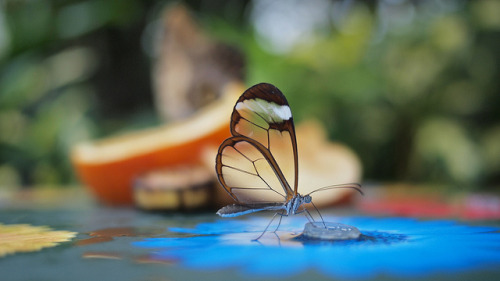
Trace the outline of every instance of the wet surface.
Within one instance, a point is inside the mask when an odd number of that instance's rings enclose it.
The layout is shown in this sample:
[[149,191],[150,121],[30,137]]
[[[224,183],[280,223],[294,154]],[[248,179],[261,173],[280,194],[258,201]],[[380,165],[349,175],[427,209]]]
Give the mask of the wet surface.
[[163,234],[165,232],[164,229],[158,228],[151,228],[121,227],[111,227],[89,232],[88,234],[91,238],[79,240],[74,244],[81,246],[112,241],[114,237],[152,237]]
[[10,255],[0,259],[1,280],[186,280],[185,278],[197,280],[218,279],[217,274],[209,274],[185,269],[171,261],[162,261],[151,259],[149,250],[133,247],[133,243],[149,237],[166,237],[174,235],[168,231],[168,227],[179,226],[190,227],[197,223],[206,220],[213,215],[197,214],[188,215],[147,213],[130,208],[107,208],[96,205],[92,205],[85,208],[71,209],[37,209],[25,210],[13,209],[0,211],[0,221],[6,224],[21,223],[36,225],[48,225],[55,229],[62,229],[78,232],[77,237],[71,241],[49,249],[31,253],[21,253]]
[[473,280],[497,280],[500,275],[500,234],[498,221],[464,221],[379,217],[372,217],[361,214],[352,216],[350,211],[335,210],[323,211],[326,221],[343,223],[357,227],[363,234],[357,239],[342,241],[318,241],[304,238],[301,233],[307,220],[300,216],[284,218],[277,233],[268,232],[257,242],[253,241],[268,223],[271,214],[246,216],[240,219],[222,219],[211,213],[182,214],[178,213],[148,213],[129,208],[108,208],[93,204],[84,204],[73,208],[68,206],[49,208],[0,208],[0,222],[7,224],[47,225],[53,229],[78,232],[77,237],[70,242],[36,252],[13,254],[0,259],[0,271],[4,280],[82,280],[247,280],[252,278],[294,280],[326,280],[334,278],[342,280]]
[[178,259],[180,264],[188,268],[203,270],[210,270],[238,269],[244,276],[267,277],[292,277],[310,270],[319,272],[327,277],[345,279],[372,279],[384,275],[402,279],[410,277],[431,278],[436,274],[457,275],[467,271],[495,269],[500,265],[500,252],[497,247],[500,243],[500,228],[468,225],[449,220],[421,220],[406,218],[341,217],[324,217],[329,221],[337,221],[358,227],[363,235],[357,239],[345,240],[326,240],[308,239],[296,231],[301,229],[305,222],[301,218],[293,217],[282,223],[278,232],[269,232],[257,241],[253,241],[260,233],[259,226],[266,225],[267,218],[255,217],[245,220],[220,220],[210,223],[202,223],[191,229],[170,228],[171,231],[194,235],[189,237],[159,238],[149,238],[133,244],[138,247],[155,249],[151,253],[158,259]]

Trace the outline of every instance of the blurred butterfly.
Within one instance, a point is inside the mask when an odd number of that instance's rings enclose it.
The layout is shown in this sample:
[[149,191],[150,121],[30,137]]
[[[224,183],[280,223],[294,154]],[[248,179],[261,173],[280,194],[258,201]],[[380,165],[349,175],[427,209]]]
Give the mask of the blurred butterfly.
[[[228,138],[220,145],[216,159],[216,170],[219,182],[236,203],[222,208],[216,213],[223,217],[232,217],[265,210],[277,211],[273,218],[278,214],[285,216],[306,212],[312,220],[312,217],[303,204],[312,203],[311,193],[304,195],[298,194],[298,156],[296,136],[291,110],[285,97],[278,88],[270,84],[262,83],[250,88],[243,93],[237,101],[232,113],[230,125],[232,137]],[[360,184],[346,184],[330,186],[318,189],[312,192],[333,188],[353,188],[361,193]]]

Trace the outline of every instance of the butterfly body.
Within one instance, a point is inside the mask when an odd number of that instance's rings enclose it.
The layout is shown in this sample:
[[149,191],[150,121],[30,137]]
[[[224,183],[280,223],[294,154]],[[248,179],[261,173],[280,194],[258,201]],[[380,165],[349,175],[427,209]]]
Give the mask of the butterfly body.
[[290,200],[285,203],[286,204],[280,203],[242,204],[234,204],[226,206],[220,209],[217,214],[222,217],[234,217],[260,211],[284,211],[284,215],[293,215],[298,213],[299,207],[305,203],[309,203],[312,201],[311,196],[307,195],[303,196],[299,194]]

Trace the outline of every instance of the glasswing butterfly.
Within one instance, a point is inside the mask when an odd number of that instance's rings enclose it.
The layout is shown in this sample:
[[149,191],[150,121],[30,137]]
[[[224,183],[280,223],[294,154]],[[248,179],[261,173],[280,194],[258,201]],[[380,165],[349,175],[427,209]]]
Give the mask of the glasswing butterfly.
[[303,204],[312,203],[311,193],[322,190],[334,188],[352,188],[361,193],[360,185],[355,183],[323,187],[305,195],[298,194],[298,155],[295,129],[291,112],[288,102],[280,90],[271,84],[263,83],[253,86],[245,91],[236,102],[231,116],[230,129],[232,136],[224,141],[220,146],[216,158],[216,170],[219,182],[236,203],[222,208],[216,213],[223,217],[232,217],[265,210],[277,211],[263,233],[256,240],[262,236],[278,213],[282,216],[292,215],[304,212],[314,221]]

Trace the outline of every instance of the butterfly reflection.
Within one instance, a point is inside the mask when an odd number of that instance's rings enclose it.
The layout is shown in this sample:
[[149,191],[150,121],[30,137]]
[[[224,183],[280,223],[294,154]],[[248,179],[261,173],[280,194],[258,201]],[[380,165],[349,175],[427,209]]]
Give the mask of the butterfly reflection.
[[232,217],[265,210],[276,212],[273,218],[261,235],[256,240],[263,235],[277,214],[284,216],[305,213],[309,220],[315,221],[303,204],[312,203],[311,193],[332,188],[352,188],[362,193],[359,184],[347,184],[330,186],[318,189],[306,195],[298,194],[298,157],[296,137],[292,114],[288,102],[280,90],[271,84],[262,83],[254,86],[245,91],[237,101],[232,113],[230,127],[232,137],[228,138],[220,145],[216,159],[216,170],[220,184],[237,203],[220,208],[217,214],[223,217]]

